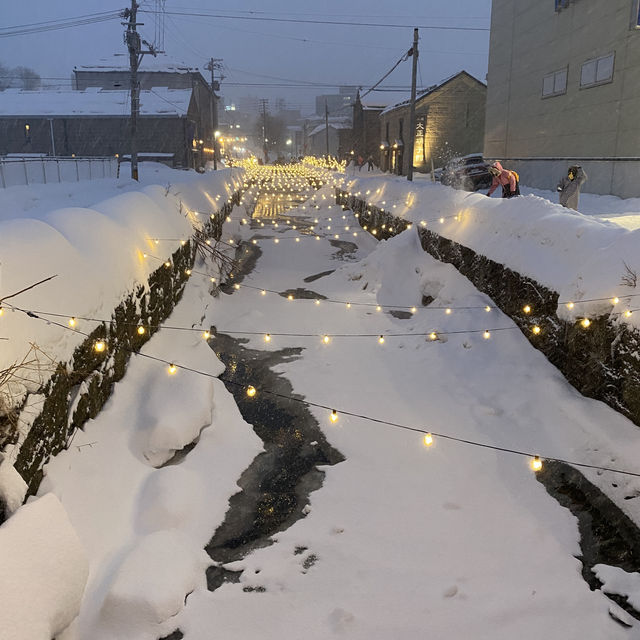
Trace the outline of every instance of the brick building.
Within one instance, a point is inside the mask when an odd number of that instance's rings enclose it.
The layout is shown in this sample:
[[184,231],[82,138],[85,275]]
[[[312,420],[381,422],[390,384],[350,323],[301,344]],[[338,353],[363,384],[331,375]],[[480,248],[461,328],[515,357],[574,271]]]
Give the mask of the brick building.
[[[425,172],[434,167],[443,166],[450,158],[483,151],[486,95],[487,86],[463,70],[450,78],[419,93],[416,98],[416,125],[413,164],[415,170]],[[384,170],[399,174],[406,175],[409,161],[405,149],[409,134],[409,99],[384,109],[380,114],[380,140],[379,145],[380,167]]]

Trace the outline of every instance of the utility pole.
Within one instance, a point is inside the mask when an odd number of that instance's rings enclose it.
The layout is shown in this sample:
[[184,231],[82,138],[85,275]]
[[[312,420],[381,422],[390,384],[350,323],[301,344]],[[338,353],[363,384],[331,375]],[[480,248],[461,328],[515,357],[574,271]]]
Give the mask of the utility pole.
[[327,100],[325,98],[325,124],[326,152],[327,162],[329,158],[329,124],[328,117],[329,113]]
[[215,91],[219,89],[219,83],[216,83],[214,75],[215,69],[221,69],[222,59],[217,59],[212,57],[204,68],[211,71],[211,84],[212,100],[210,104],[210,116],[213,142],[212,144],[213,152],[214,170],[217,170],[217,160],[218,153],[216,133],[218,126],[218,97]]
[[263,119],[263,147],[265,159],[265,165],[268,164],[268,151],[267,140],[268,142],[267,133],[267,115],[266,111],[268,100],[266,99],[261,99],[260,102],[262,107]]
[[[131,138],[130,142],[131,154],[131,178],[138,181],[137,124],[137,119],[139,112],[140,101],[139,94],[140,89],[137,74],[138,68],[144,55],[149,53],[155,56],[157,52],[152,45],[145,41],[141,40],[140,36],[137,31],[136,27],[145,23],[136,23],[138,5],[135,0],[131,0],[131,8],[124,11],[124,18],[129,21],[123,24],[127,26],[125,34],[125,43],[129,51],[130,67],[131,120]],[[149,51],[141,51],[141,43],[143,42],[149,47]]]
[[418,60],[418,29],[414,28],[414,35],[413,46],[411,50],[412,58],[412,80],[411,89],[410,112],[409,126],[408,165],[407,179],[413,182],[413,170],[416,121],[415,105],[416,99],[417,66]]

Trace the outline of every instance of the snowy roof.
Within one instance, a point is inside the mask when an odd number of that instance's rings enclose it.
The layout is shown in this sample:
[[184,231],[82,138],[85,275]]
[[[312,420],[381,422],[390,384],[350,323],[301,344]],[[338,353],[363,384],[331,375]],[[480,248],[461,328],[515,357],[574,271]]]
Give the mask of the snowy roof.
[[[98,88],[91,88],[84,91],[68,90],[61,91],[6,89],[0,93],[0,117],[23,116],[89,116],[95,115],[114,116],[126,116],[130,110],[130,95],[128,91],[103,90]],[[140,115],[185,115],[188,109],[192,93],[192,89],[168,89],[164,87],[153,88],[152,90],[140,90]]]
[[[438,83],[417,92],[416,97],[416,101],[417,101],[429,95],[442,87],[455,78],[462,75],[466,75],[484,85],[482,82],[467,72],[463,70],[446,78]],[[408,106],[410,102],[410,95],[404,94],[404,100],[390,105],[382,111],[381,115],[402,107]]]
[[364,110],[381,110],[386,108],[391,105],[396,104],[406,98],[406,93],[404,92],[375,90],[360,98],[362,106]]
[[[197,67],[192,67],[182,62],[161,54],[157,56],[145,55],[143,58],[139,68],[139,72],[160,72],[181,73],[185,74],[190,73],[201,73]],[[129,55],[124,53],[100,59],[97,64],[89,65],[79,65],[74,67],[74,73],[81,72],[95,72],[124,71],[129,72]]]
[[[350,129],[351,127],[350,125],[343,123],[333,123],[329,122],[329,127],[338,130]],[[320,132],[325,130],[326,126],[325,124],[321,124],[314,128],[309,134],[309,136],[313,136]]]

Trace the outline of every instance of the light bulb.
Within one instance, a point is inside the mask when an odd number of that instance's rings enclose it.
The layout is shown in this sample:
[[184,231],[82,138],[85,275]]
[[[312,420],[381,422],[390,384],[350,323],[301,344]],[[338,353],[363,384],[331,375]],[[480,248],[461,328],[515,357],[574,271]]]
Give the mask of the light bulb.
[[532,332],[536,335],[540,334],[541,330],[541,328],[537,325],[532,328]]
[[542,461],[539,456],[535,456],[531,461],[530,463],[531,469],[535,472],[537,472],[541,470],[543,465]]
[[75,327],[77,323],[75,317],[71,317],[68,323],[70,327]]
[[436,332],[431,332],[429,335],[430,339],[433,341],[437,340],[437,336],[438,337]]
[[251,386],[249,386],[246,391],[248,397],[253,397],[256,395],[256,391],[255,387]]
[[185,271],[186,275],[191,275],[192,271],[191,269],[186,269]]
[[385,340],[383,335],[380,335],[378,339],[379,344],[384,344]]
[[629,317],[631,317],[632,313],[632,311],[631,310],[627,310],[624,312],[624,316],[628,318]]
[[100,353],[104,352],[106,348],[106,344],[104,341],[100,340],[94,343],[94,349],[95,351]]
[[491,311],[491,307],[487,305],[486,307],[485,305],[485,310],[486,312],[490,312]]
[[170,261],[166,261],[164,264],[167,268],[171,267],[171,265]]
[[451,308],[447,308],[445,311],[446,314],[449,315],[452,313],[452,309]]
[[237,290],[241,289],[240,288],[240,284],[236,283],[235,285],[234,283],[234,288]]
[[380,312],[381,310],[382,312],[382,308],[379,304],[376,308],[376,311]]
[[589,318],[583,318],[581,322],[581,324],[583,328],[587,328],[590,326],[591,322]]
[[211,277],[210,280],[213,283],[217,282],[216,281],[215,277]]
[[410,311],[413,315],[414,314],[417,312],[417,308],[414,306],[415,307],[411,307]]
[[267,333],[266,335],[265,333],[264,340],[266,342],[270,342],[271,340],[271,335]]
[[290,294],[287,297],[287,298],[289,301],[293,301],[294,300],[294,296]]
[[352,303],[348,302],[346,304],[346,308],[349,309],[350,309],[352,305],[350,304]]
[[491,335],[489,331],[487,330],[485,330],[483,334],[483,338],[486,339],[490,339]]
[[573,309],[574,307],[575,306],[573,302],[568,302],[566,305],[568,309]]
[[138,326],[137,331],[138,335],[144,335],[146,331],[144,326]]
[[315,302],[316,305],[320,305],[320,300],[318,299],[316,299]]
[[444,223],[445,220],[444,217],[441,217],[439,220],[440,223]]
[[336,410],[332,410],[330,417],[331,422],[335,423],[338,419],[338,414]]
[[168,368],[168,373],[171,375],[175,374],[177,371],[177,366],[174,364],[170,364]]
[[211,335],[209,331],[204,331],[203,334],[203,339],[208,340],[211,336]]
[[526,305],[523,307],[523,311],[525,314],[529,314],[531,311],[531,307],[530,305]]
[[423,442],[426,447],[429,447],[433,445],[433,437],[431,433],[426,433],[423,438]]
[[330,341],[330,337],[328,335],[324,335],[322,339],[323,343],[328,344]]

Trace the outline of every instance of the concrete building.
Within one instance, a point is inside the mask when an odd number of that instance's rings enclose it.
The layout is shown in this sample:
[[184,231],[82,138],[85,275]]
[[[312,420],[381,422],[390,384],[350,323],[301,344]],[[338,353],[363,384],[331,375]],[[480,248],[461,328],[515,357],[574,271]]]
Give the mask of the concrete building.
[[[129,92],[125,91],[107,90],[94,88],[83,91],[29,91],[10,89],[0,92],[0,154],[42,154],[56,156],[124,156],[130,152]],[[155,88],[140,91],[140,113],[137,132],[138,150],[142,157],[161,159],[169,165],[190,167],[202,166],[208,157],[203,141],[211,134],[208,114],[201,115],[193,90]]]
[[629,197],[640,196],[640,27],[640,2],[636,0],[551,0],[533,2],[529,0],[493,0],[491,26],[485,148],[485,155],[505,161],[506,166],[519,172],[523,184],[552,190],[571,164],[582,164],[589,177],[584,189],[591,192]]
[[[442,166],[453,157],[482,152],[484,137],[486,86],[464,70],[450,78],[419,93],[416,98],[416,129],[414,133],[414,147],[413,162],[414,170],[421,172],[431,171],[431,167]],[[410,161],[405,152],[409,134],[409,98],[383,110],[380,115],[379,165],[381,169],[406,176]]]
[[316,107],[316,115],[325,117],[325,102],[330,116],[345,117],[350,117],[352,105],[355,103],[358,88],[354,86],[343,86],[338,88],[338,94],[331,94],[319,95],[315,97]]

